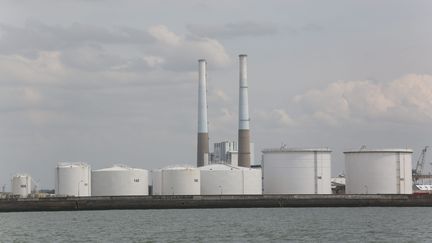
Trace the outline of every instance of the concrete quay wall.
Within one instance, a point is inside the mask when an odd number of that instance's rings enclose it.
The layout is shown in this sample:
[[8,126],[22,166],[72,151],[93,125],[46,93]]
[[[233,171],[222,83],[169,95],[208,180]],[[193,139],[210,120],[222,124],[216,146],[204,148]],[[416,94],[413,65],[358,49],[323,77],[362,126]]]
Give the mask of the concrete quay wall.
[[389,195],[384,195],[217,195],[195,196],[127,196],[105,197],[59,197],[30,199],[0,199],[0,212],[43,211],[62,211],[85,210],[135,209],[182,209],[205,208],[259,208],[282,207],[426,207],[432,206],[432,195]]

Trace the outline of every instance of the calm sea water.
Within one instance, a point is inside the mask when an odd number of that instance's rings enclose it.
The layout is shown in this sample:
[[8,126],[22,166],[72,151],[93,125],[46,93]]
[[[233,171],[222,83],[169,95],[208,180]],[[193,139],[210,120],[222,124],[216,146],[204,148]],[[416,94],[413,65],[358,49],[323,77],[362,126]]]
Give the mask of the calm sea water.
[[271,241],[276,242],[292,241],[299,242],[426,242],[432,242],[432,208],[267,208],[263,209],[205,209],[183,210],[126,210],[104,211],[56,212],[0,213],[0,242],[267,242]]

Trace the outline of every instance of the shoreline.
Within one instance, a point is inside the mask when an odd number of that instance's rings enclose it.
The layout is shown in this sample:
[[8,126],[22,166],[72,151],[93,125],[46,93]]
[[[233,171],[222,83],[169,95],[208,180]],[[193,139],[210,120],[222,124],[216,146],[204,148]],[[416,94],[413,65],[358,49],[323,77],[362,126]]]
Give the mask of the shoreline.
[[385,194],[367,195],[354,194],[352,195],[319,195],[297,194],[290,194],[288,195],[189,195],[182,196],[178,195],[162,196],[117,196],[95,197],[63,197],[39,198],[0,199],[0,212],[53,211],[107,210],[156,209],[182,209],[227,208],[261,208],[284,207],[432,207],[432,194],[418,195],[414,194],[404,195]]

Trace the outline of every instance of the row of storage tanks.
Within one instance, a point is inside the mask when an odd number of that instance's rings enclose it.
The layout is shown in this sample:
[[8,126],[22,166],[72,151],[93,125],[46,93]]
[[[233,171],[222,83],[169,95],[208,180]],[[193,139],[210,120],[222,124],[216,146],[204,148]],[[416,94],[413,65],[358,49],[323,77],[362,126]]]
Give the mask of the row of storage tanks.
[[[263,185],[265,194],[331,194],[331,150],[327,149],[283,149],[269,149],[263,151]],[[362,149],[343,152],[345,155],[345,162],[346,194],[412,194],[412,150],[408,149]]]
[[[90,171],[90,166],[84,163],[60,163],[56,168],[56,175],[55,190],[57,195],[82,196],[111,196],[134,195],[149,195],[149,184],[152,184],[152,195],[211,195],[232,194],[331,194],[331,149],[292,149],[281,148],[263,150],[262,168],[247,168],[221,164],[213,164],[197,168],[188,166],[170,167],[151,171],[151,176],[147,170],[118,165],[109,168]],[[386,149],[376,150],[364,149],[345,152],[345,166],[346,194],[412,194],[412,150],[406,149]],[[31,192],[31,176],[23,174],[14,176],[12,180],[12,193],[26,198]]]
[[236,167],[228,165],[216,164],[197,168],[185,166],[167,167],[162,169],[158,169],[151,172],[151,178],[149,178],[149,171],[142,169],[132,168],[122,165],[116,165],[110,168],[91,171],[90,166],[84,163],[64,163],[58,165],[56,169],[56,183],[55,190],[57,195],[74,196],[115,196],[138,195],[149,195],[149,181],[152,185],[152,195],[194,195],[247,194],[261,194],[262,182],[262,175],[260,169]]

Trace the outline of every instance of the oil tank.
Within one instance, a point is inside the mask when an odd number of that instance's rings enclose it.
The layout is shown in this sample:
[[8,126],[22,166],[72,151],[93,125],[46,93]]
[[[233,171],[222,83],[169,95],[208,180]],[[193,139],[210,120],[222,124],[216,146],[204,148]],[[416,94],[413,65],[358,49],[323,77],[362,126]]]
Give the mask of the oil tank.
[[279,148],[275,149],[267,149],[263,150],[262,166],[263,172],[263,182],[264,194],[331,194],[331,150],[326,148],[310,149],[300,149]]
[[261,170],[252,168],[240,167],[224,164],[214,164],[198,168],[201,170],[201,195],[221,195],[226,194],[230,195],[249,194],[262,194],[262,181]]
[[361,150],[344,151],[345,157],[346,194],[412,194],[412,149],[363,149]]
[[85,163],[80,162],[76,162],[70,163],[62,162],[57,165],[56,170],[56,178],[55,191],[57,195],[72,196],[91,196],[91,169],[89,165]]
[[194,167],[184,166],[174,166],[172,167],[168,167],[161,169],[153,170],[152,173],[153,195],[200,195],[200,170]]
[[125,165],[114,165],[113,167],[102,169],[92,171],[91,180],[91,191],[92,196],[115,196],[138,195],[148,195],[148,171],[143,169],[132,168]]
[[20,174],[13,176],[11,183],[12,185],[12,194],[15,195],[16,195],[22,198],[26,198],[30,193],[31,195],[31,189],[32,185],[31,180],[32,182],[31,176],[30,176],[26,174]]

